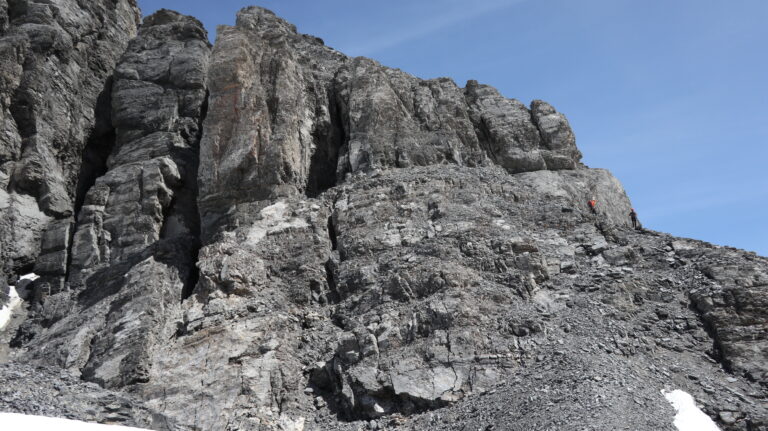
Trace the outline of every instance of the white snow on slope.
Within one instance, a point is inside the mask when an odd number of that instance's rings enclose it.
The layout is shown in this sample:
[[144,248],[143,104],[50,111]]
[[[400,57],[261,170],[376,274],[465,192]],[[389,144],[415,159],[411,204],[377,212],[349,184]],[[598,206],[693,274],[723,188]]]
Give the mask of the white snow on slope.
[[[4,330],[10,321],[14,311],[22,302],[14,286],[10,286],[9,292],[10,300],[8,304],[0,309],[0,330]],[[33,273],[29,273],[20,277],[19,281],[25,280],[29,280],[33,281],[39,278],[39,276]]]
[[0,413],[0,429],[5,430],[42,431],[128,431],[149,431],[143,429],[113,425],[106,425],[76,421],[66,419],[27,415],[12,413]]
[[689,394],[681,390],[668,391],[662,390],[661,392],[677,412],[673,423],[679,431],[721,431],[710,417],[703,412],[696,406],[694,398]]
[[14,286],[10,286],[9,297],[10,295],[10,300],[8,304],[0,309],[0,330],[3,330],[8,324],[12,316],[13,311],[21,304],[21,300]]
[[34,273],[31,273],[23,275],[19,278],[19,281],[24,280],[29,280],[34,281],[40,278],[41,277]]

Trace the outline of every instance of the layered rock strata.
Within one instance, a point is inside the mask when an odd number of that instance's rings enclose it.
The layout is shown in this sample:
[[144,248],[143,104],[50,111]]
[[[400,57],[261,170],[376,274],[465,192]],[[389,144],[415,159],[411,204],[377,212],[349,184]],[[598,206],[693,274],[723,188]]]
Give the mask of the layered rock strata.
[[[198,250],[199,223],[196,204],[198,151],[207,93],[205,81],[210,48],[205,30],[197,20],[168,11],[161,11],[145,20],[136,39],[132,40],[117,66],[112,91],[112,121],[116,131],[115,144],[106,162],[107,170],[88,191],[77,220],[68,270],[69,289],[45,298],[35,319],[30,319],[20,335],[30,337],[37,333],[36,325],[50,328],[32,340],[31,346],[60,345],[55,356],[32,349],[32,356],[82,373],[83,378],[113,388],[146,381],[150,365],[150,352],[157,344],[165,322],[172,317],[190,284],[195,285],[197,271],[194,265]],[[60,252],[44,246],[38,265]]]
[[210,75],[211,113],[207,120],[201,149],[200,202],[204,227],[224,223],[215,221],[234,204],[297,194],[312,196],[343,180],[346,174],[382,169],[445,164],[468,166],[487,166],[498,164],[511,173],[550,169],[572,169],[579,166],[580,154],[566,119],[545,102],[535,101],[531,110],[518,101],[504,98],[493,88],[470,81],[464,90],[449,79],[422,80],[365,58],[349,58],[323,45],[322,40],[297,33],[295,27],[260,8],[247,8],[238,15],[237,26],[221,28],[213,55]]
[[[364,58],[348,58],[265,10],[253,7],[240,12],[235,26],[221,27],[213,50],[199,21],[165,10],[146,18],[114,69],[107,96],[110,140],[103,146],[67,147],[82,157],[81,200],[68,195],[77,215],[43,209],[24,217],[34,226],[14,247],[28,250],[9,266],[14,273],[32,266],[40,276],[27,299],[28,319],[13,328],[11,362],[0,372],[51,392],[58,371],[41,371],[38,381],[16,363],[27,362],[66,373],[66,403],[50,409],[22,390],[0,401],[11,410],[34,409],[105,420],[176,430],[473,429],[555,429],[575,427],[653,431],[671,428],[673,414],[659,390],[672,386],[689,391],[724,430],[768,430],[766,397],[768,261],[751,253],[629,228],[630,203],[621,185],[608,171],[584,167],[569,122],[549,104],[534,100],[529,107],[472,80],[462,89],[449,79],[422,80]],[[23,9],[0,6],[0,31],[11,32]],[[38,195],[9,189],[7,203],[25,199],[43,206]],[[585,204],[594,196],[599,203],[595,214]],[[100,396],[116,405],[92,401]]]
[[[30,269],[34,265],[40,250],[40,237],[52,221],[70,218],[75,214],[79,182],[87,181],[91,165],[82,163],[86,146],[104,146],[110,138],[109,103],[110,79],[117,60],[124,51],[129,40],[136,34],[139,12],[134,0],[98,0],[90,2],[15,0],[0,3],[0,163],[0,260],[6,268],[7,275]],[[61,233],[63,228],[57,224],[50,235]],[[51,270],[59,275],[60,269],[49,263]],[[69,238],[56,240],[63,245]]]

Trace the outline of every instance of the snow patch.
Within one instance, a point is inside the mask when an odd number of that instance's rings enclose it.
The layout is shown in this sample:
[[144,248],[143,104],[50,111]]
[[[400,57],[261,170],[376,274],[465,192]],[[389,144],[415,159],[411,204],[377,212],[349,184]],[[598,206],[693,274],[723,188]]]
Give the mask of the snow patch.
[[114,425],[107,425],[77,421],[59,418],[26,415],[14,413],[0,413],[0,429],[7,430],[28,430],[32,431],[37,430],[74,431],[149,431],[144,429]]
[[288,207],[287,203],[281,201],[260,210],[261,219],[254,222],[247,235],[247,244],[255,245],[268,235],[294,228],[306,228],[310,226],[305,220],[287,215]]
[[681,390],[667,391],[662,389],[662,393],[670,404],[673,406],[677,413],[673,423],[679,431],[721,431],[710,417],[703,412],[696,406],[694,398],[689,394]]
[[[23,301],[20,297],[14,285],[10,285],[9,288],[9,303],[0,310],[0,331],[4,329],[9,323],[13,315],[13,312],[21,305]],[[37,274],[31,273],[20,276],[19,281],[20,282],[25,280],[34,281],[40,278]]]
[[3,330],[7,326],[11,319],[13,312],[17,308],[21,305],[22,301],[17,292],[14,286],[10,286],[9,293],[10,299],[8,304],[0,309],[0,330]]
[[19,278],[19,281],[23,280],[27,280],[34,281],[40,278],[40,276],[34,273],[31,273],[23,275]]

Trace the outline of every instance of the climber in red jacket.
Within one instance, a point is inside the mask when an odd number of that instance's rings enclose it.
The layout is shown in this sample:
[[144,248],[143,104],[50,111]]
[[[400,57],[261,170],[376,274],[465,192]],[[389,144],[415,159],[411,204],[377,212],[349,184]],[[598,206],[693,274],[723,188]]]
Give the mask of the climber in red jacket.
[[596,200],[593,196],[592,199],[588,201],[588,205],[590,209],[593,214],[596,214]]

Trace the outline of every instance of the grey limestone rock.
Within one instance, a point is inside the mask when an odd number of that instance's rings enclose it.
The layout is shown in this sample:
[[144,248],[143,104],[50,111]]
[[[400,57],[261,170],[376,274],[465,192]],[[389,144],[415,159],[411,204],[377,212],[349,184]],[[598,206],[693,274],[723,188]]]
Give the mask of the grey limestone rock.
[[3,34],[7,30],[9,17],[8,14],[8,5],[7,0],[0,0],[0,34]]
[[39,287],[37,290],[40,296],[54,294],[64,290],[68,271],[70,246],[74,221],[70,218],[51,221],[41,236],[40,243],[40,252],[32,272],[42,277],[37,282]]
[[[146,381],[152,361],[151,353],[161,341],[166,323],[179,313],[178,306],[196,273],[194,262],[199,246],[199,222],[196,204],[198,148],[206,98],[205,76],[210,48],[205,31],[199,21],[165,9],[147,18],[117,65],[112,93],[112,119],[116,132],[116,142],[106,162],[107,172],[98,178],[85,196],[73,236],[70,262],[59,258],[66,246],[55,239],[70,237],[65,231],[73,227],[63,222],[43,235],[43,254],[36,266],[46,275],[68,276],[69,290],[53,289],[54,296],[45,300],[35,320],[50,328],[47,335],[35,337],[31,344],[59,344],[58,354],[40,356],[47,363],[54,362],[106,387],[115,388]],[[79,310],[74,314],[62,313],[71,309]]]
[[567,120],[550,106],[539,102],[533,107],[535,114],[520,102],[504,98],[495,89],[470,81],[463,90],[448,78],[422,80],[365,58],[350,58],[324,45],[316,39],[296,33],[296,28],[263,9],[254,7],[240,11],[236,26],[221,28],[212,58],[209,80],[211,114],[207,117],[201,146],[200,203],[205,231],[227,213],[232,204],[300,193],[314,195],[344,179],[346,174],[383,168],[452,164],[464,166],[485,166],[496,163],[513,173],[548,169],[571,169],[577,166],[580,156]]
[[163,9],[146,19],[137,38],[132,40],[116,68],[112,98],[112,120],[116,130],[116,144],[107,160],[107,171],[87,193],[74,238],[72,264],[75,273],[72,284],[85,283],[87,275],[102,266],[130,260],[162,242],[184,241],[193,253],[199,228],[196,204],[198,151],[206,94],[205,80],[209,49],[205,31],[199,21]]
[[181,430],[174,423],[156,412],[144,406],[141,400],[128,394],[108,391],[92,383],[83,382],[68,373],[54,369],[15,364],[0,364],[0,378],[4,382],[0,389],[0,410],[33,415],[75,418],[82,421],[143,428],[166,431]]
[[51,220],[71,217],[74,213],[78,182],[81,178],[83,154],[87,145],[104,145],[100,142],[109,132],[108,116],[104,118],[104,95],[117,60],[136,31],[139,13],[134,0],[99,0],[86,2],[18,0],[0,4],[0,116],[0,260],[7,262],[10,272],[33,265],[39,251],[40,237]]
[[[714,337],[716,353],[732,373],[743,375],[753,381],[764,382],[768,379],[768,364],[765,350],[759,347],[766,341],[768,332],[768,270],[763,259],[749,256],[745,259],[741,253],[731,250],[719,250],[706,252],[698,256],[698,266],[712,283],[691,293],[692,302],[702,314],[703,320],[709,325]],[[691,256],[692,248],[677,246],[675,250],[680,250]]]
[[[96,117],[110,119],[105,145],[67,148],[82,158],[79,199],[72,200],[70,169],[58,157],[15,119],[2,123],[11,132],[0,153],[11,169],[0,169],[0,210],[9,216],[1,224],[6,275],[12,283],[23,267],[41,275],[11,330],[0,333],[0,362],[0,376],[31,388],[12,392],[0,387],[0,408],[176,430],[551,429],[671,430],[674,414],[660,390],[678,388],[688,391],[724,431],[767,431],[766,397],[768,260],[754,254],[630,227],[630,202],[621,184],[608,171],[584,166],[567,119],[547,103],[535,100],[529,106],[471,80],[463,89],[447,78],[422,80],[369,59],[346,57],[261,7],[241,10],[235,26],[222,26],[212,50],[199,21],[165,9],[147,18],[114,67],[101,64],[113,79]],[[0,86],[4,110],[27,112],[7,89],[25,85],[31,45],[65,53],[76,48],[54,27],[16,45],[5,43]],[[14,2],[30,6],[0,15],[0,30],[6,43],[23,16],[41,17],[61,2]],[[65,193],[38,194],[32,184],[60,184]],[[100,16],[99,8],[64,18]],[[598,203],[594,213],[585,204],[593,197]],[[48,402],[58,390],[62,403]]]
[[540,100],[534,100],[531,105],[531,112],[533,121],[536,125],[541,135],[542,147],[542,154],[549,169],[574,169],[581,158],[581,154],[575,143],[575,137],[565,116],[557,111],[549,104]]

